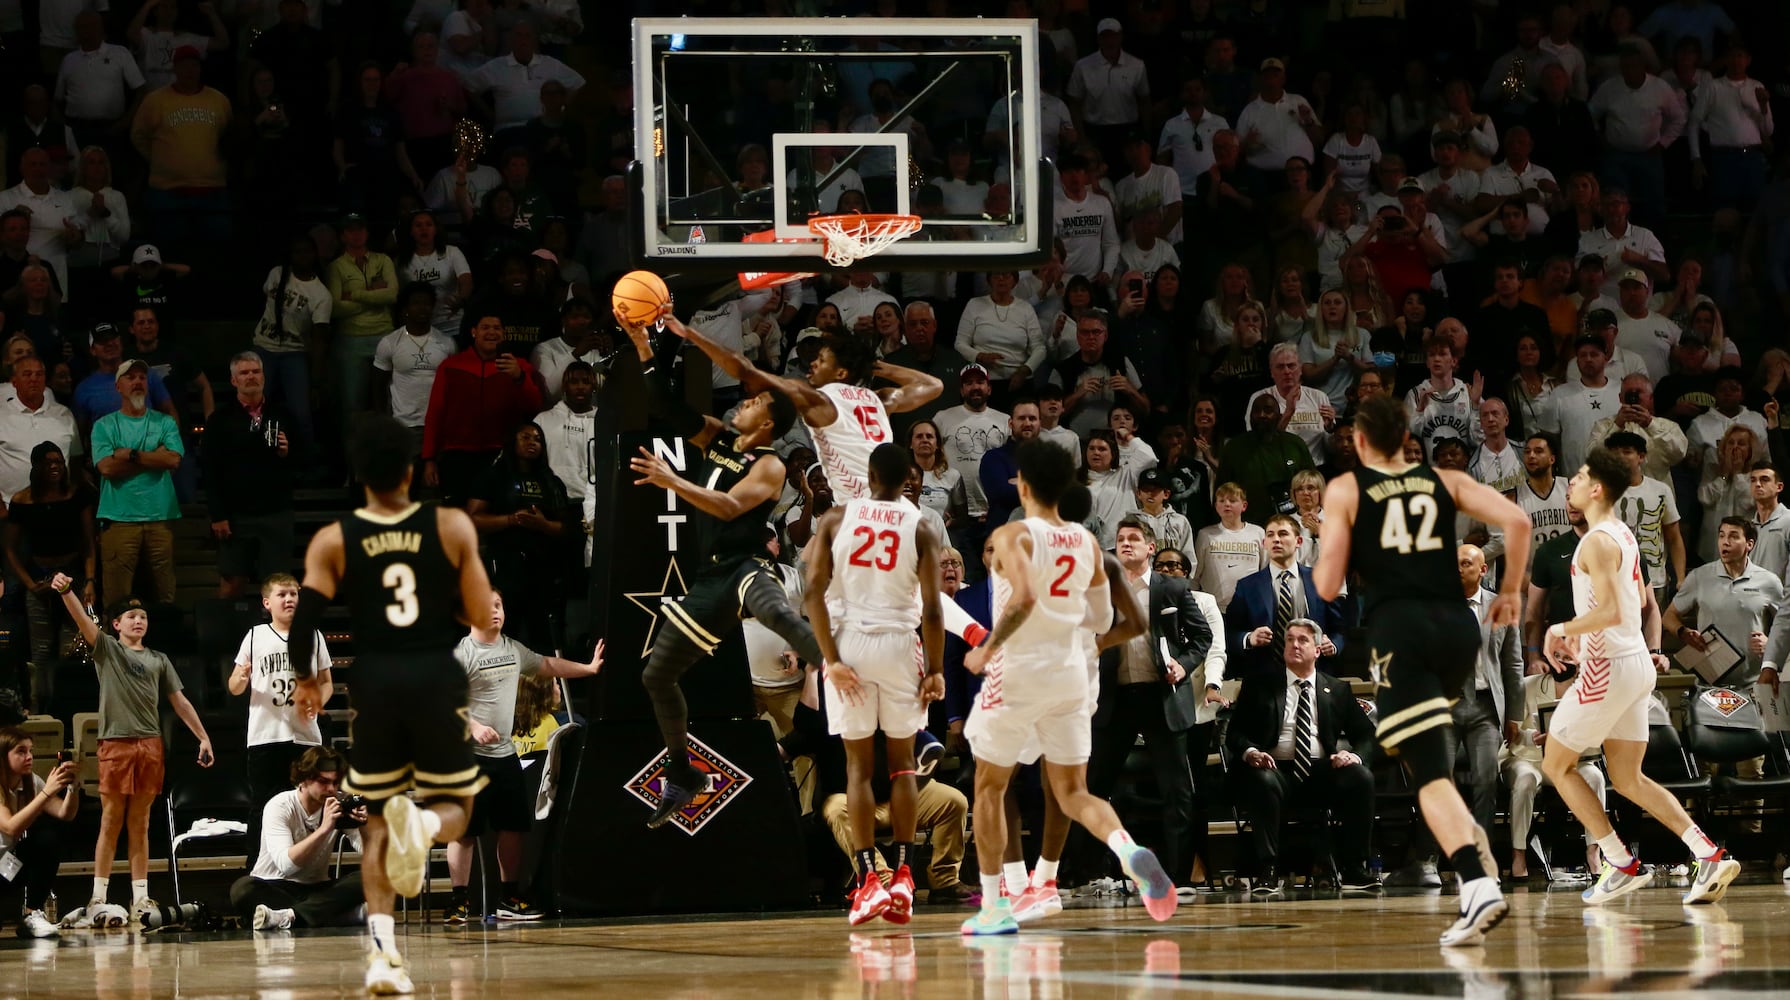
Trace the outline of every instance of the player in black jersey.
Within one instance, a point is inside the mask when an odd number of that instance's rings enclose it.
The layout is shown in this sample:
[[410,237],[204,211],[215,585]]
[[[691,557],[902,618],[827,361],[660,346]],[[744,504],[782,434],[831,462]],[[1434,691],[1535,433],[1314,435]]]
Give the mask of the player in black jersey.
[[[349,458],[368,500],[362,508],[317,532],[307,549],[305,574],[288,650],[298,677],[293,702],[303,718],[314,717],[320,708],[318,678],[309,674],[314,638],[324,610],[338,596],[348,605],[356,656],[352,672],[351,766],[344,789],[383,806],[371,812],[363,836],[363,880],[372,945],[365,985],[370,994],[409,994],[414,988],[396,949],[392,914],[395,893],[414,898],[423,888],[431,845],[453,841],[463,834],[474,796],[484,783],[472,752],[467,717],[468,681],[453,655],[469,608],[490,608],[493,599],[471,520],[461,510],[417,504],[409,499],[412,442],[408,431],[388,415],[363,417],[349,440]],[[421,808],[406,795],[415,789]]]
[[1370,657],[1376,687],[1377,737],[1386,754],[1401,758],[1417,789],[1420,808],[1441,849],[1448,854],[1462,884],[1459,920],[1440,936],[1443,946],[1479,944],[1509,910],[1497,885],[1497,865],[1485,831],[1477,826],[1453,782],[1452,744],[1441,728],[1452,724],[1451,709],[1476,667],[1480,638],[1479,622],[1461,595],[1454,528],[1457,509],[1505,533],[1507,571],[1487,616],[1496,625],[1514,625],[1519,618],[1532,530],[1522,509],[1501,494],[1459,472],[1404,462],[1401,452],[1409,435],[1408,417],[1400,399],[1381,395],[1360,406],[1352,434],[1361,466],[1332,480],[1326,491],[1319,560],[1312,573],[1320,597],[1336,599],[1351,568],[1360,580]]
[[[672,359],[659,360],[645,328],[624,323],[647,375],[654,411],[701,451],[706,465],[693,482],[678,475],[668,464],[644,448],[629,462],[640,484],[671,490],[702,513],[695,520],[703,553],[699,570],[682,600],[662,606],[668,628],[659,629],[642,676],[670,756],[661,798],[647,824],[650,829],[661,826],[706,788],[706,778],[688,761],[688,707],[678,682],[683,674],[702,657],[711,654],[743,618],[754,617],[790,644],[804,662],[823,662],[812,628],[789,606],[780,576],[764,551],[763,532],[784,485],[785,468],[769,443],[788,432],[797,415],[790,400],[767,389],[741,402],[728,427],[718,419],[699,414],[673,395],[667,372]],[[675,318],[666,317],[665,324],[681,326]]]

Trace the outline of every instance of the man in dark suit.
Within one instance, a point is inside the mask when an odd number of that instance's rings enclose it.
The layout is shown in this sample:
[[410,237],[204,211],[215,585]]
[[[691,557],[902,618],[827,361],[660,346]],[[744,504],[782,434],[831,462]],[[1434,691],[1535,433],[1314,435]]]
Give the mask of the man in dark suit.
[[1186,580],[1151,572],[1155,541],[1147,524],[1129,516],[1118,524],[1116,553],[1128,584],[1148,611],[1149,631],[1101,655],[1099,701],[1093,719],[1094,734],[1090,765],[1090,790],[1102,798],[1109,797],[1138,734],[1144,737],[1162,799],[1165,843],[1158,848],[1164,865],[1178,882],[1190,877],[1193,804],[1193,774],[1187,757],[1186,732],[1196,722],[1197,700],[1204,692],[1195,692],[1189,677],[1204,663],[1213,634]]
[[[1258,869],[1254,892],[1280,892],[1279,847],[1283,818],[1291,808],[1324,808],[1341,825],[1335,853],[1341,886],[1352,889],[1378,888],[1366,868],[1374,810],[1374,779],[1361,754],[1372,754],[1375,730],[1345,682],[1317,674],[1315,666],[1323,632],[1310,618],[1296,618],[1285,628],[1284,669],[1259,671],[1244,678],[1225,737],[1231,784],[1241,812],[1251,825]],[[1339,748],[1339,738],[1346,736],[1353,750]]]
[[1344,598],[1326,602],[1318,596],[1310,567],[1299,565],[1297,558],[1302,535],[1300,523],[1290,515],[1275,514],[1265,523],[1263,544],[1270,560],[1267,567],[1240,580],[1225,616],[1227,648],[1233,668],[1226,671],[1232,677],[1247,677],[1256,672],[1280,667],[1285,629],[1292,620],[1308,617],[1319,627],[1318,668],[1326,674],[1335,675],[1349,621]]
[[1487,564],[1483,550],[1473,545],[1460,545],[1457,554],[1464,596],[1475,612],[1480,628],[1480,651],[1475,670],[1453,707],[1452,741],[1465,747],[1470,763],[1471,787],[1468,797],[1476,821],[1488,831],[1495,812],[1500,770],[1499,742],[1515,747],[1524,710],[1523,670],[1517,626],[1494,626],[1490,619],[1490,606],[1496,594],[1482,586]]

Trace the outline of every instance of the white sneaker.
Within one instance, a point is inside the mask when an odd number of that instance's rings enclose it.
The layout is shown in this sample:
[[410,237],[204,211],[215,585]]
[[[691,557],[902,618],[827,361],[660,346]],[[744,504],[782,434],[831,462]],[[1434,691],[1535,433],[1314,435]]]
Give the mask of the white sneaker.
[[1632,874],[1611,864],[1606,860],[1603,865],[1601,875],[1596,883],[1581,894],[1582,900],[1589,905],[1600,905],[1646,887],[1652,882],[1655,873],[1651,867],[1636,863],[1637,871]]
[[430,839],[423,831],[418,808],[407,796],[398,795],[386,800],[382,813],[388,828],[388,838],[384,860],[386,874],[397,894],[406,898],[413,898],[419,895],[426,880],[431,845]]
[[19,936],[23,938],[53,938],[59,936],[59,928],[49,920],[44,912],[40,910],[30,910],[23,915],[18,931]]
[[1685,905],[1710,904],[1720,902],[1729,886],[1739,874],[1742,866],[1739,862],[1727,856],[1725,851],[1719,851],[1711,859],[1699,859],[1696,863],[1690,889],[1682,899]]
[[132,902],[128,917],[130,926],[141,929],[147,927],[146,919],[158,914],[160,907],[153,899],[145,897]]
[[1440,936],[1439,943],[1445,947],[1471,946],[1483,944],[1485,935],[1507,916],[1509,907],[1494,878],[1471,880],[1463,886],[1460,901],[1460,915],[1456,922]]
[[369,953],[365,982],[366,992],[371,995],[406,995],[414,993],[414,986],[400,956],[376,948]]
[[290,908],[274,909],[259,903],[254,911],[252,925],[254,930],[259,931],[292,928],[296,912]]

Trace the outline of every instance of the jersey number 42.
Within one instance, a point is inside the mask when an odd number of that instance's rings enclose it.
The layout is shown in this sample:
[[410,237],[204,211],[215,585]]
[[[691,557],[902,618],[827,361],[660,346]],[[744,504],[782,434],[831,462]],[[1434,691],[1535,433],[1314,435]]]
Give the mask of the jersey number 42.
[[[1387,502],[1380,537],[1382,547],[1403,553],[1431,551],[1442,548],[1443,542],[1434,532],[1439,509],[1433,497],[1421,493],[1410,497],[1408,508],[1404,498],[1396,496]],[[1410,518],[1420,519],[1414,536],[1410,529]]]

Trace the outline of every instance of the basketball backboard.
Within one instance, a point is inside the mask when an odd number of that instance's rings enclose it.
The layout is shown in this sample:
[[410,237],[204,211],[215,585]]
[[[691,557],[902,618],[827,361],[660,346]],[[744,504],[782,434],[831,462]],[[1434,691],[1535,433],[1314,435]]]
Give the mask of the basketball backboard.
[[1036,264],[1049,254],[1050,227],[1048,173],[1039,134],[1039,52],[1036,22],[1017,19],[891,19],[859,18],[644,18],[633,21],[637,151],[629,176],[636,209],[633,250],[640,266],[665,273],[831,271],[809,226],[810,217],[852,211],[921,216],[919,232],[866,259],[876,270],[980,270]]

